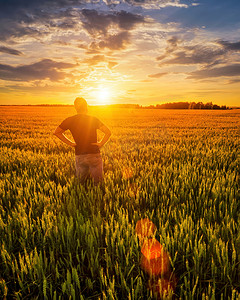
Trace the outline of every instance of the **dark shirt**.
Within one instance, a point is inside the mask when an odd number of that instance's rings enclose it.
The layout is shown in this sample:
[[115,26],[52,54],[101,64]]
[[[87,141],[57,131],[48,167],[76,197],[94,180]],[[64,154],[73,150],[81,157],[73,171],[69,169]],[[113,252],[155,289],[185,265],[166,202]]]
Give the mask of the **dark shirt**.
[[65,119],[59,126],[61,129],[65,130],[69,129],[71,133],[76,144],[75,150],[75,154],[77,155],[84,154],[99,153],[99,147],[91,144],[97,142],[97,129],[104,125],[103,124],[103,123],[95,117],[84,114],[78,114],[73,116],[72,116]]

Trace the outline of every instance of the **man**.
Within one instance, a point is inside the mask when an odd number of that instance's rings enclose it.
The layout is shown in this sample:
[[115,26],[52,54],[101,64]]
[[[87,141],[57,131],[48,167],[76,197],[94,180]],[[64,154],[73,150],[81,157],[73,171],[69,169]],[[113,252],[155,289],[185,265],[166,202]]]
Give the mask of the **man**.
[[[85,181],[88,175],[89,174],[96,184],[102,181],[103,175],[103,165],[101,155],[99,150],[109,139],[111,135],[110,131],[100,120],[93,116],[87,115],[87,103],[85,99],[77,97],[74,102],[74,105],[77,112],[77,115],[72,116],[65,119],[56,129],[54,133],[60,140],[69,145],[75,148],[75,155],[76,173],[82,183]],[[97,142],[97,128],[105,134],[101,141]],[[74,140],[74,142],[67,138],[64,133],[66,130],[70,130]]]

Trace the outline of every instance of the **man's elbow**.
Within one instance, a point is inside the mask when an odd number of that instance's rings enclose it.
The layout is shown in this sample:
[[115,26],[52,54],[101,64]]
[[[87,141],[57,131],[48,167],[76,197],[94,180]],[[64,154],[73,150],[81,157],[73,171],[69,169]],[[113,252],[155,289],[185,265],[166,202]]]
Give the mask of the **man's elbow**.
[[106,133],[109,138],[111,135],[111,131],[108,129],[107,133]]
[[57,131],[55,131],[54,133],[53,131],[53,135],[59,138],[61,138],[59,137],[63,134]]
[[60,127],[57,127],[53,133],[53,135],[57,136],[58,137],[63,133],[63,129],[62,131]]
[[105,127],[105,134],[109,135],[110,136],[111,136],[111,132],[109,128],[107,127]]

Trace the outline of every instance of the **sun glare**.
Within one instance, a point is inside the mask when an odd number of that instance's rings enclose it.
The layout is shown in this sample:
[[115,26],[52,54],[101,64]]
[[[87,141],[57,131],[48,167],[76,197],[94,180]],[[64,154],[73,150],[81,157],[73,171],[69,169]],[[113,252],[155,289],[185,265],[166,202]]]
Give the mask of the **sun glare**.
[[103,105],[108,104],[109,104],[111,96],[110,90],[106,87],[101,86],[98,88],[97,95],[97,96],[99,104]]

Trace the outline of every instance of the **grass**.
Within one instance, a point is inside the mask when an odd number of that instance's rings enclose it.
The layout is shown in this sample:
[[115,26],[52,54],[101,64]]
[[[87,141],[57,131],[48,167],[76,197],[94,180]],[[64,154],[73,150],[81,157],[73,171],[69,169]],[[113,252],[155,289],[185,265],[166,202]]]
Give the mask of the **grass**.
[[111,141],[102,148],[105,175],[104,184],[96,187],[89,182],[86,187],[79,184],[74,174],[74,154],[70,148],[56,139],[52,134],[57,125],[66,117],[75,113],[72,107],[2,107],[1,125],[0,171],[0,298],[9,299],[154,299],[147,287],[148,276],[140,268],[140,248],[135,231],[136,222],[141,218],[149,217],[158,228],[157,238],[170,254],[172,267],[179,280],[174,297],[182,299],[240,299],[240,237],[239,232],[240,210],[239,197],[240,193],[239,110],[219,111],[110,109],[100,108],[90,109],[90,113],[99,117],[112,131]]

